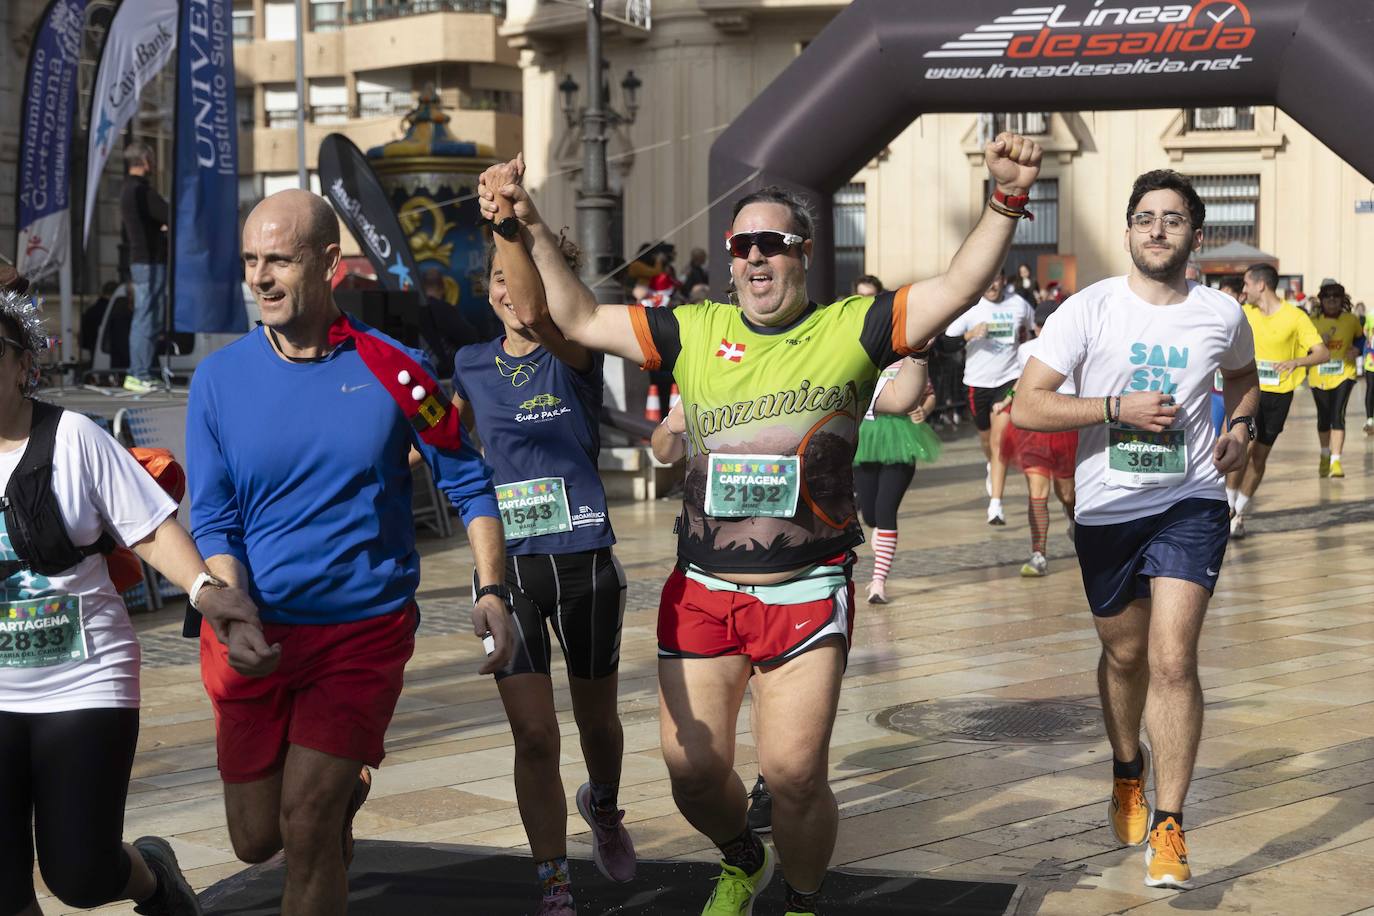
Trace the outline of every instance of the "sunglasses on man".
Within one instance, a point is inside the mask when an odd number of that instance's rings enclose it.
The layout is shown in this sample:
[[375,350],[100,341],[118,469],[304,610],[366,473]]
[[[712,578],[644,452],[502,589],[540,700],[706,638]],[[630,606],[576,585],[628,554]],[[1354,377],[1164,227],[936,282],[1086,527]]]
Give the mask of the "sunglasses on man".
[[751,232],[734,233],[726,237],[726,248],[733,257],[747,259],[756,246],[764,257],[773,257],[785,253],[788,249],[805,241],[802,236],[792,233],[770,229]]

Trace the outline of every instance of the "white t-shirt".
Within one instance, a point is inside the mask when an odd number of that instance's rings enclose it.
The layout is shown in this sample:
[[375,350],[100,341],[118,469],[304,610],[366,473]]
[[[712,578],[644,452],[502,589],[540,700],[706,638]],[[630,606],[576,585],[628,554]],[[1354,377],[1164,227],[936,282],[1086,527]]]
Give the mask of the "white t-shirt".
[[1012,292],[996,304],[984,298],[952,322],[944,332],[950,336],[961,337],[979,324],[987,324],[987,336],[967,342],[963,381],[966,386],[984,388],[996,387],[1017,378],[1020,371],[1016,353],[1020,339],[1025,334],[1034,333],[1034,311],[1030,304]]
[[1075,479],[1077,491],[1076,519],[1086,524],[1116,524],[1161,513],[1185,498],[1198,497],[1225,500],[1224,479],[1213,467],[1211,456],[1216,437],[1210,418],[1211,385],[1216,368],[1241,369],[1254,359],[1253,335],[1239,305],[1227,294],[1193,283],[1186,301],[1170,306],[1154,306],[1133,294],[1124,276],[1103,280],[1070,297],[1045,326],[1033,356],[1074,382],[1082,397],[1106,397],[1142,391],[1170,392],[1180,408],[1172,428],[1184,430],[1186,452],[1181,481],[1165,486],[1126,486],[1110,481],[1108,471],[1108,426],[1102,422],[1080,430]]
[[[1030,358],[1037,355],[1041,345],[1041,339],[1037,337],[1024,342],[1018,347],[1017,356],[1020,368],[1023,373]],[[1057,390],[1061,394],[1069,396],[1077,396],[1077,391],[1074,380],[1071,376],[1066,376],[1064,381]]]
[[[46,577],[24,570],[0,582],[0,631],[4,629],[17,602],[60,595],[79,596],[87,658],[37,667],[0,666],[0,711],[33,713],[56,712],[90,708],[138,707],[140,650],[127,610],[110,580],[104,556],[96,553],[60,575]],[[91,420],[68,409],[61,415],[56,432],[53,462],[53,487],[68,533],[77,547],[95,543],[104,528],[127,546],[145,538],[176,510],[176,505],[132,455]],[[0,493],[7,485],[29,443],[0,456]],[[3,519],[0,515],[0,559],[16,559]],[[0,646],[6,634],[15,639],[18,633],[0,633]]]

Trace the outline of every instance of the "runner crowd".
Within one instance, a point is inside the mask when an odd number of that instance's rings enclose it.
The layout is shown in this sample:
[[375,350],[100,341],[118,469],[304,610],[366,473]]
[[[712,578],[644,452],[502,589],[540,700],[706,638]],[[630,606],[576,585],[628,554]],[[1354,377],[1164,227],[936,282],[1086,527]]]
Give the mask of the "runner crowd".
[[[818,304],[806,292],[816,222],[805,201],[779,187],[759,189],[733,202],[728,301],[599,303],[578,278],[578,250],[542,220],[518,159],[486,170],[478,194],[492,233],[486,268],[499,338],[458,350],[449,393],[426,358],[337,310],[329,284],[341,257],[337,220],[322,197],[286,190],[259,203],[243,227],[243,264],[263,325],[203,362],[190,388],[185,458],[192,502],[187,534],[170,499],[132,456],[86,417],[34,400],[35,356],[46,337],[22,277],[0,276],[0,432],[5,620],[0,621],[0,836],[8,846],[0,881],[0,916],[38,914],[32,867],[63,903],[85,909],[128,898],[140,914],[196,914],[201,910],[165,839],[122,840],[124,805],[138,731],[139,647],[104,556],[123,544],[186,591],[215,724],[229,835],[245,863],[286,855],[285,914],[345,913],[354,815],[366,799],[415,644],[420,567],[411,515],[411,466],[423,462],[466,525],[474,559],[472,625],[514,734],[516,794],[532,857],[528,910],[546,916],[575,914],[552,677],[555,640],[564,659],[587,776],[573,802],[593,833],[595,867],[612,882],[634,884],[637,855],[618,799],[623,741],[616,700],[626,585],[597,463],[606,353],[670,378],[682,396],[651,439],[660,460],[686,462],[676,561],[665,577],[657,618],[661,748],[681,815],[720,850],[721,875],[700,890],[704,916],[744,915],[779,871],[789,916],[819,915],[839,821],[827,756],[857,611],[853,568],[868,525],[874,552],[866,603],[884,604],[898,542],[898,511],[920,463],[940,460],[938,367],[962,358],[962,386],[986,462],[987,524],[1002,527],[1008,469],[1025,475],[1030,542],[1022,576],[1047,575],[1051,493],[1063,508],[1102,649],[1098,685],[1113,755],[1106,818],[1121,844],[1143,846],[1146,885],[1183,888],[1192,880],[1183,809],[1202,727],[1197,638],[1231,538],[1243,538],[1268,457],[1304,380],[1317,404],[1320,475],[1341,478],[1346,408],[1358,375],[1366,374],[1366,434],[1374,430],[1374,393],[1361,359],[1370,335],[1340,283],[1322,283],[1312,316],[1279,295],[1279,275],[1263,263],[1219,290],[1197,282],[1191,260],[1206,238],[1206,207],[1185,177],[1166,169],[1144,173],[1123,193],[1122,240],[1132,268],[1066,297],[1039,289],[1028,270],[1000,274],[1042,160],[1036,142],[1002,133],[984,151],[994,194],[943,274],[892,290],[865,276],[854,294]],[[736,721],[748,690],[760,773],[749,791],[735,773]],[[658,252],[642,299],[666,292]]]

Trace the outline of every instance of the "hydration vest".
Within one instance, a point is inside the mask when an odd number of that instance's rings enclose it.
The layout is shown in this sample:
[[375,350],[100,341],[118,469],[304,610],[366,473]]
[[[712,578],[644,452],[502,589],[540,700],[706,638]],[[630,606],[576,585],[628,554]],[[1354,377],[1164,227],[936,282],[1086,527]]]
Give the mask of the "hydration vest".
[[52,465],[57,427],[64,408],[39,401],[33,401],[29,442],[0,500],[12,550],[18,555],[19,560],[0,560],[0,581],[26,569],[47,576],[62,574],[93,554],[110,554],[118,545],[107,531],[92,545],[77,546],[72,541],[62,517],[60,507],[52,485]]

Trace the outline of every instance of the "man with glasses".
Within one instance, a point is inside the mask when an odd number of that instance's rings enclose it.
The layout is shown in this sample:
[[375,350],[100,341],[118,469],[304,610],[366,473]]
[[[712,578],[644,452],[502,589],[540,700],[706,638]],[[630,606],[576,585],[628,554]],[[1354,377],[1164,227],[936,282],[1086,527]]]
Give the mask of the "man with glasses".
[[1246,537],[1244,517],[1265,473],[1268,457],[1285,424],[1291,405],[1294,391],[1306,376],[1306,367],[1318,366],[1329,359],[1329,351],[1313,322],[1303,309],[1277,296],[1278,273],[1271,264],[1254,264],[1244,274],[1245,315],[1252,329],[1260,388],[1256,441],[1252,444],[1245,467],[1229,476],[1228,487],[1234,492],[1231,537],[1238,539]]
[[[880,373],[895,360],[921,349],[982,292],[1003,262],[1039,168],[1041,149],[1027,139],[1004,132],[985,148],[985,161],[998,190],[944,275],[873,297],[852,296],[824,306],[808,300],[806,278],[813,245],[813,217],[804,201],[782,188],[766,188],[737,201],[727,248],[739,306],[713,301],[669,310],[599,304],[557,254],[556,234],[543,224],[526,191],[495,172],[483,176],[479,192],[484,217],[495,218],[497,193],[513,201],[516,224],[495,223],[496,231],[523,231],[547,292],[549,311],[566,338],[675,376],[683,399],[689,464],[679,528],[679,560],[662,593],[658,625],[662,749],[678,807],[689,822],[722,850],[723,867],[704,916],[746,915],[773,873],[774,857],[747,825],[745,788],[733,769],[737,715],[752,676],[754,681],[759,765],[773,796],[773,837],[786,870],[788,913],[813,915],[837,834],[838,810],[828,784],[828,749],[853,623],[852,549],[863,540],[854,505],[852,465],[859,425]],[[922,390],[899,380],[907,409],[915,406]]]
[[[1076,544],[1085,590],[1102,645],[1098,682],[1113,762],[1113,787],[1107,817],[1118,839],[1129,846],[1147,842],[1145,885],[1185,887],[1192,876],[1184,842],[1182,806],[1191,778],[1202,722],[1202,698],[1197,669],[1198,637],[1229,539],[1223,475],[1243,465],[1258,399],[1251,328],[1233,297],[1184,279],[1187,257],[1202,246],[1205,206],[1186,178],[1170,170],[1146,172],[1135,181],[1126,212],[1125,245],[1134,265],[1129,275],[1102,280],[1068,299],[1045,328],[1015,392],[1012,418],[1019,428],[1045,431],[1080,429],[1076,471]],[[1215,431],[1209,409],[1212,379],[1220,370],[1228,424]],[[1152,747],[1156,787],[1153,817],[1144,793],[1151,752],[1139,740],[1143,714]],[[1059,386],[1071,375],[1081,396],[1058,394]]]

